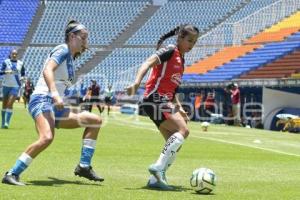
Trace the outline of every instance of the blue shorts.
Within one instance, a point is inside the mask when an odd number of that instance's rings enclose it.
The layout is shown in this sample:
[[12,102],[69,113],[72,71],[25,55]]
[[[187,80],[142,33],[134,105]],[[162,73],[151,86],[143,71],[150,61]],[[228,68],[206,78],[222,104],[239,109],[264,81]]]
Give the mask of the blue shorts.
[[19,93],[20,87],[11,87],[3,86],[3,97],[13,96],[18,97]]
[[61,110],[57,110],[54,105],[52,97],[51,97],[47,95],[32,95],[30,99],[29,105],[28,108],[31,115],[33,119],[37,119],[35,118],[40,114],[48,112],[53,112],[55,117],[55,126],[58,127],[58,124],[60,120],[63,120],[65,115],[70,112],[70,109],[69,108],[65,108]]

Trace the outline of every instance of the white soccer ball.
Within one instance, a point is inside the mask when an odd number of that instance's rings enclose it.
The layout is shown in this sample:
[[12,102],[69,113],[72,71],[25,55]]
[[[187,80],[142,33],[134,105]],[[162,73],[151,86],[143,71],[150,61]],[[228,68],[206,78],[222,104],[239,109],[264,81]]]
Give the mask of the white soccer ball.
[[209,126],[210,126],[210,123],[208,122],[202,122],[201,124],[202,130],[206,132],[207,131]]
[[199,168],[195,170],[194,170],[190,179],[190,184],[193,189],[198,193],[203,194],[207,194],[213,191],[216,185],[216,181],[217,179],[215,174],[211,169],[205,168]]

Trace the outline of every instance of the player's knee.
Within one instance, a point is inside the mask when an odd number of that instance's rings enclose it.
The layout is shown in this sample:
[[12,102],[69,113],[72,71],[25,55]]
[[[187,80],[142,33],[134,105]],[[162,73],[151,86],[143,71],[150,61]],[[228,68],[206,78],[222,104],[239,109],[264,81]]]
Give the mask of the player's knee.
[[102,119],[98,116],[96,116],[95,120],[95,124],[100,125],[102,124]]
[[99,127],[102,123],[102,118],[101,120],[100,116],[94,114],[89,118],[88,122],[89,120],[89,124],[95,125],[99,125]]
[[43,146],[47,146],[51,144],[54,138],[52,135],[47,135],[49,136],[45,136],[41,138],[40,139],[40,145]]
[[189,134],[189,129],[186,127],[182,127],[184,128],[181,128],[180,132],[181,132],[184,138],[187,138]]

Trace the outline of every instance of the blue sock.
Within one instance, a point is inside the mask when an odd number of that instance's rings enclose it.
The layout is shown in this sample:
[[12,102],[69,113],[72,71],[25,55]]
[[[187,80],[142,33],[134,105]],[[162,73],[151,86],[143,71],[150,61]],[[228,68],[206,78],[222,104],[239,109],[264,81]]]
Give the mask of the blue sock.
[[83,146],[81,151],[80,166],[83,167],[89,167],[91,164],[91,160],[94,153],[96,144],[96,140],[88,139],[84,139],[83,142]]
[[8,126],[9,125],[11,117],[13,113],[11,109],[7,109],[6,112],[6,118],[5,122]]
[[27,165],[25,163],[18,159],[12,169],[8,170],[10,171],[8,172],[19,176],[27,167]]
[[6,109],[4,109],[1,111],[2,121],[2,125],[1,123],[2,127],[4,127],[5,121]]
[[13,167],[9,171],[10,174],[14,174],[19,176],[29,165],[32,161],[32,159],[28,154],[24,153],[22,153],[22,154],[18,159]]

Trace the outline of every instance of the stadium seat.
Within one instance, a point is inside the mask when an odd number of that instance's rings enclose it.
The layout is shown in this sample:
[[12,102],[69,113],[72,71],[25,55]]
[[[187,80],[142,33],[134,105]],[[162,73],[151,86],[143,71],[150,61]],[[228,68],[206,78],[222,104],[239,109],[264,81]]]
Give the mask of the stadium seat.
[[0,28],[1,26],[0,33],[0,43],[7,43],[22,44],[22,43],[29,28],[33,17],[36,12],[37,8],[38,8],[39,0],[30,0],[32,1],[24,0],[1,0],[0,5]]

